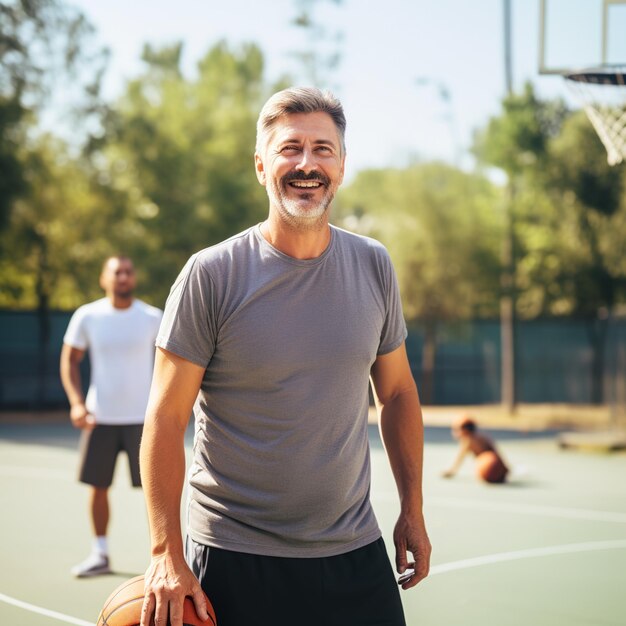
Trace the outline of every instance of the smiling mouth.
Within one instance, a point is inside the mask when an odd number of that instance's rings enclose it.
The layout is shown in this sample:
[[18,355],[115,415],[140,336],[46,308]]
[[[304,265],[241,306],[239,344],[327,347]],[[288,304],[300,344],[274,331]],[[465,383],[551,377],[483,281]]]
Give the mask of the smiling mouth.
[[281,179],[285,189],[288,187],[298,191],[306,192],[310,192],[325,188],[330,186],[330,181],[324,173],[317,171],[313,171],[306,173],[299,171],[290,171]]
[[305,189],[307,190],[312,189],[316,189],[324,185],[320,180],[293,180],[288,183],[288,185],[297,189]]

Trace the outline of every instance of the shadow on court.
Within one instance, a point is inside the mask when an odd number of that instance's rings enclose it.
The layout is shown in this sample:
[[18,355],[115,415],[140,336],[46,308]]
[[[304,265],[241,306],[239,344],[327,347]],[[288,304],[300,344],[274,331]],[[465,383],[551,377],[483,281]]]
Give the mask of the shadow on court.
[[[556,431],[525,433],[489,430],[514,473],[506,485],[487,485],[474,480],[472,461],[468,459],[455,479],[445,480],[439,476],[457,450],[447,428],[429,427],[425,431],[426,445],[424,467],[425,513],[433,547],[431,576],[415,589],[402,594],[408,626],[482,626],[489,624],[552,626],[563,624],[624,624],[623,577],[626,570],[626,454],[586,454],[558,449]],[[90,546],[86,489],[75,481],[78,434],[69,424],[19,425],[0,424],[0,488],[1,526],[0,561],[11,566],[0,569],[0,625],[41,626],[65,623],[85,626],[94,623],[103,601],[121,581],[144,572],[149,560],[148,528],[141,490],[131,489],[125,459],[120,458],[111,494],[112,510],[110,538],[113,575],[84,580],[72,579],[69,568],[84,557]],[[372,500],[389,551],[393,559],[392,531],[399,509],[396,491],[376,426],[369,426],[372,466]],[[189,429],[186,442],[189,449],[193,433]]]
[[57,447],[75,450],[78,444],[80,433],[68,423],[39,424],[28,424],[22,425],[14,423],[0,424],[0,440],[29,446],[38,445],[53,447]]

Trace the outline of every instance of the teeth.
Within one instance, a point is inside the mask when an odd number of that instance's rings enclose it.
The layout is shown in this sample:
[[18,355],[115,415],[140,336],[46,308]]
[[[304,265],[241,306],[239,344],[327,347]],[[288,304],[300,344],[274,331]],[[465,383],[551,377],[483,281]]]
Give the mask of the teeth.
[[310,188],[319,186],[322,184],[318,181],[292,181],[291,184],[297,187],[298,187]]

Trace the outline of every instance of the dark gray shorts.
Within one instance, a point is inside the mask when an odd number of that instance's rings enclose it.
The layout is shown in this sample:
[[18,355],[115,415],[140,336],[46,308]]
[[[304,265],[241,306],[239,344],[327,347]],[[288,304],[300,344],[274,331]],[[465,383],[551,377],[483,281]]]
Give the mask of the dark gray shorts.
[[198,544],[188,537],[186,548],[188,563],[213,604],[219,626],[242,626],[254,624],[258,626],[406,626],[398,586],[382,539],[359,549],[341,555],[322,558],[289,558],[262,556],[235,552]]
[[121,425],[102,425],[97,425],[92,429],[83,429],[80,441],[80,454],[79,481],[96,487],[108,488],[112,483],[117,457],[120,451],[125,451],[128,457],[132,485],[139,488],[141,484],[139,465],[139,453],[143,424]]

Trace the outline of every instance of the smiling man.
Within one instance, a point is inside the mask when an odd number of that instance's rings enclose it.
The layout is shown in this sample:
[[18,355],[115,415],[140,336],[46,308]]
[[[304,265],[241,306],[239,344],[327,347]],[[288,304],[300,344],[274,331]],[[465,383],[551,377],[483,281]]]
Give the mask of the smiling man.
[[330,116],[324,112],[316,112],[305,115],[291,115],[271,131],[260,128],[255,160],[259,181],[266,186],[271,206],[281,219],[295,228],[311,231],[322,230],[327,222],[327,213],[335,193],[343,178],[345,157],[343,142]]
[[[141,464],[152,539],[152,561],[147,571],[142,626],[148,626],[153,615],[159,623],[182,626],[182,598],[192,595],[200,617],[206,617],[201,586],[212,600],[220,626],[404,625],[400,594],[370,501],[370,465],[367,423],[369,379],[377,402],[382,436],[399,492],[401,510],[394,532],[396,567],[404,590],[414,586],[428,574],[430,549],[422,512],[422,425],[420,404],[404,348],[406,332],[395,274],[386,250],[376,241],[344,231],[328,223],[334,194],[343,180],[345,159],[345,116],[337,98],[313,88],[291,88],[275,94],[262,108],[257,127],[255,171],[269,198],[268,220],[192,256],[171,289],[157,343],[156,363],[141,452]],[[184,433],[193,407],[195,419],[194,461],[189,473],[188,523],[185,558],[180,520],[180,501],[185,474]]]

